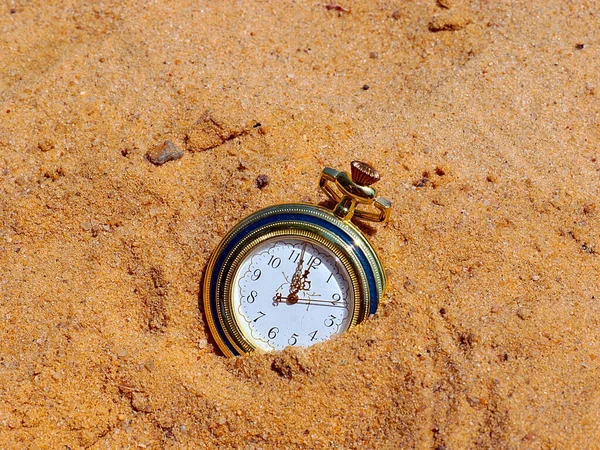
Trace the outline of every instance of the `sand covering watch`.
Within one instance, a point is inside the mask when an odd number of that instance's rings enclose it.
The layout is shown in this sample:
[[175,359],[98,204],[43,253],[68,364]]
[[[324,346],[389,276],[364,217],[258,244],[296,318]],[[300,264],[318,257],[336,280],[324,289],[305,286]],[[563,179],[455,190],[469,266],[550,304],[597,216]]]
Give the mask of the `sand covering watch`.
[[350,174],[329,168],[322,170],[319,187],[336,203],[332,210],[319,206],[297,203],[276,205],[258,211],[242,220],[229,231],[212,254],[204,274],[203,299],[206,319],[214,339],[225,355],[236,356],[257,350],[262,351],[280,350],[288,346],[308,346],[323,341],[356,325],[375,313],[386,286],[384,269],[376,252],[357,226],[350,221],[352,217],[382,223],[389,218],[391,204],[371,186],[379,180],[379,174],[371,165],[353,160]]

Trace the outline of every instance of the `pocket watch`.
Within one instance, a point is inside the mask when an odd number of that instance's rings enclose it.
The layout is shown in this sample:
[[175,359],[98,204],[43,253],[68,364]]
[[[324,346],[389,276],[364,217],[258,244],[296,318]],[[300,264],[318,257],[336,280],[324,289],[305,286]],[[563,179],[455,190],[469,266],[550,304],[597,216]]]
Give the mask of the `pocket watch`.
[[371,186],[381,178],[373,167],[363,162],[352,161],[351,174],[324,167],[320,179],[320,187],[335,204],[332,210],[319,206],[297,203],[276,205],[257,211],[239,222],[229,231],[211,255],[204,275],[203,300],[206,319],[215,341],[225,355],[236,356],[255,351],[279,350],[289,346],[307,347],[348,330],[375,313],[386,286],[386,278],[382,264],[374,249],[357,226],[351,222],[352,217],[375,222],[385,222],[389,217],[391,204]]

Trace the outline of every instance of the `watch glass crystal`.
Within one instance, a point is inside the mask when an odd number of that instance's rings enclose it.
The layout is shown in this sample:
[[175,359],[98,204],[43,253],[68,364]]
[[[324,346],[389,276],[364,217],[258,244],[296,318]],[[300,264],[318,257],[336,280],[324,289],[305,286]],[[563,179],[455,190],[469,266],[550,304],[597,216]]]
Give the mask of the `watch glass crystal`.
[[329,338],[346,330],[349,326],[353,316],[355,292],[347,266],[333,251],[316,241],[302,237],[285,235],[271,238],[257,245],[244,257],[233,276],[231,296],[234,319],[245,338],[266,351],[283,349],[288,346],[299,346],[306,347]]

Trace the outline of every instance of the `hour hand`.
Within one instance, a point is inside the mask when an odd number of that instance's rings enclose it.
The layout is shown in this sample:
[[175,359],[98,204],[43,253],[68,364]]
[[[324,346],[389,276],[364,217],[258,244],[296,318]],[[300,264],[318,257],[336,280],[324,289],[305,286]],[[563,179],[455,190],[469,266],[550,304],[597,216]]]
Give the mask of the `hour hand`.
[[304,262],[304,257],[306,246],[306,242],[302,248],[299,260],[295,271],[293,275],[290,283],[290,287],[289,296],[292,296],[298,293],[304,286],[302,274],[302,270]]

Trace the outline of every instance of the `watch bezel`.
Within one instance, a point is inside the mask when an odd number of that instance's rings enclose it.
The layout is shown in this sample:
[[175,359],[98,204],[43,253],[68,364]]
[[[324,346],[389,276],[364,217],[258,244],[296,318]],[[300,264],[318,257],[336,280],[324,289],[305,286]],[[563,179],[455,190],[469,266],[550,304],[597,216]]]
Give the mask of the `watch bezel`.
[[[287,222],[283,228],[279,228],[275,225],[274,230],[266,232],[262,229],[255,230],[253,239],[241,241],[239,251],[233,250],[231,254],[233,258],[229,267],[225,262],[223,270],[226,275],[222,285],[223,290],[222,294],[223,302],[222,314],[218,317],[222,323],[226,323],[226,328],[240,348],[246,353],[259,349],[243,332],[237,320],[237,315],[233,308],[233,282],[241,264],[245,261],[246,257],[258,246],[264,242],[276,237],[295,238],[301,238],[322,246],[333,253],[341,261],[349,275],[354,295],[352,301],[352,315],[348,329],[356,325],[364,314],[363,310],[361,289],[357,267],[353,263],[341,249],[327,237],[305,229],[300,224]],[[219,290],[221,286],[217,286],[217,296],[222,295]]]
[[231,284],[236,270],[243,258],[257,245],[274,236],[293,235],[308,237],[325,246],[339,256],[349,270],[354,287],[355,299],[354,310],[350,328],[365,320],[368,316],[375,313],[379,301],[385,289],[385,275],[380,261],[374,249],[355,225],[334,216],[330,211],[318,206],[302,204],[286,204],[269,207],[256,212],[243,219],[229,231],[211,255],[204,277],[203,292],[203,300],[206,319],[215,341],[223,353],[228,356],[235,356],[248,353],[257,349],[243,335],[235,321],[231,306]]

